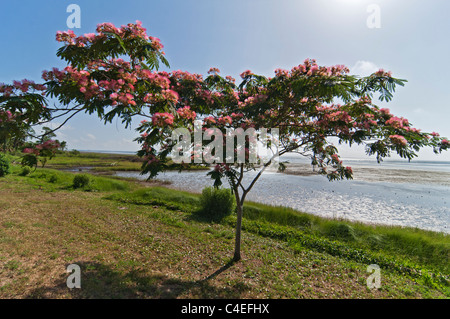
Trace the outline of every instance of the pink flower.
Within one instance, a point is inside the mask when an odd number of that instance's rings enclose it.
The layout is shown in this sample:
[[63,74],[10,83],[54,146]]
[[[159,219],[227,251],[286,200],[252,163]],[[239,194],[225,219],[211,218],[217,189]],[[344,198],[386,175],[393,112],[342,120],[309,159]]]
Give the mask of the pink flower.
[[155,113],[152,118],[152,121],[153,125],[161,127],[163,127],[166,125],[172,125],[174,121],[174,115],[173,115],[169,113]]
[[235,81],[235,79],[234,78],[230,76],[226,76],[226,79],[229,81],[234,83]]
[[164,90],[162,93],[164,98],[169,101],[175,104],[176,103],[178,102],[179,97],[178,93],[172,90],[168,89],[169,90]]
[[312,66],[310,70],[309,70],[307,74],[308,76],[315,75],[319,69],[320,68],[316,65]]
[[447,139],[444,139],[441,141],[443,145],[449,145],[450,143]]
[[209,69],[208,74],[215,73],[220,73],[220,70],[217,68],[213,67]]
[[216,123],[216,119],[215,121],[214,117],[210,116],[208,118],[207,116],[204,120],[204,123],[209,124],[214,124]]
[[341,164],[342,162],[340,160],[338,155],[337,154],[333,154],[332,156],[331,154],[332,162],[333,162],[337,164]]
[[92,42],[93,42],[96,36],[94,33],[87,33],[89,34],[84,34],[84,38],[85,37],[87,41]]
[[231,124],[232,122],[232,118],[230,116],[226,116],[224,117],[218,118],[218,122],[221,124],[225,125],[227,124]]
[[384,123],[387,125],[390,125],[395,128],[403,128],[404,126],[409,124],[408,120],[401,118],[396,117],[392,117]]
[[240,74],[241,78],[244,78],[248,76],[253,75],[253,73],[249,70],[247,70],[245,71]]
[[434,137],[438,137],[441,135],[439,133],[433,132],[430,134]]
[[403,136],[399,135],[390,135],[389,137],[394,144],[396,144],[400,145],[405,146],[407,145],[407,141]]
[[196,117],[196,112],[190,110],[190,106],[185,106],[185,107],[178,109],[177,112],[180,116],[181,117],[187,119],[194,120]]
[[289,71],[279,68],[277,68],[274,72],[277,77],[286,76],[286,77],[289,76]]
[[376,76],[381,77],[390,77],[392,76],[392,72],[390,71],[384,71],[384,69],[379,69],[378,71],[374,73]]

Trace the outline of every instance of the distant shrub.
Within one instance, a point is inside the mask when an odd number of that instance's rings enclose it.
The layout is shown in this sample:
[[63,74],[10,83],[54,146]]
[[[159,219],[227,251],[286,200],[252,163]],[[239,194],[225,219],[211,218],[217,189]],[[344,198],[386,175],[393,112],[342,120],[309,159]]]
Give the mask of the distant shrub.
[[231,191],[232,190],[227,189],[210,187],[203,188],[202,194],[200,198],[200,212],[202,216],[214,220],[220,220],[231,214],[234,210],[235,206],[235,200],[234,196]]
[[31,168],[27,166],[24,166],[21,171],[20,170],[19,176],[26,176],[30,174],[31,172]]
[[73,186],[75,189],[82,188],[90,186],[91,182],[91,180],[89,176],[85,174],[78,174],[74,176],[73,181]]
[[49,181],[50,183],[54,183],[58,182],[58,176],[55,174],[54,174],[49,177]]
[[0,154],[0,177],[3,177],[10,173],[10,164],[7,158],[2,154]]

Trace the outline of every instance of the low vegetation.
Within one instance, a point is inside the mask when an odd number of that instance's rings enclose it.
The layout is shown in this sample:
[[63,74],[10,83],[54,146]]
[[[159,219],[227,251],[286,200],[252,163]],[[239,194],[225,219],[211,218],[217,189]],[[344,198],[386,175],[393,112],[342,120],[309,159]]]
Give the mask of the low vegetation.
[[[233,207],[230,195],[211,190],[195,194],[113,177],[41,168],[23,175],[21,166],[12,165],[10,174],[0,178],[0,298],[259,298],[450,298],[449,274],[449,235],[417,229],[365,224],[318,217],[291,209],[248,202],[244,208],[243,228],[245,239],[243,243],[243,259],[235,264],[231,262],[234,239],[235,214],[228,214],[226,209],[218,218],[211,218],[206,208],[215,210],[211,203],[223,202],[225,206]],[[66,285],[66,267],[73,263],[80,265],[82,272],[82,288],[70,290]],[[367,267],[374,263],[381,267],[381,289],[367,288]],[[88,182],[76,188],[75,179]]]

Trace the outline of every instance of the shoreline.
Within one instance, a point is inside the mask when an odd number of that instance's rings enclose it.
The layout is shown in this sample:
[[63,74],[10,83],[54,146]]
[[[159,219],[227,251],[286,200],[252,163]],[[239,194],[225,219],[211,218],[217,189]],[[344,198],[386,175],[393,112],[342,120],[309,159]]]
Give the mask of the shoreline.
[[[450,171],[443,170],[438,167],[430,169],[414,167],[401,167],[406,162],[393,160],[385,162],[385,165],[381,164],[377,167],[372,164],[364,163],[365,160],[362,160],[361,164],[349,163],[353,170],[353,180],[359,181],[374,182],[407,183],[415,184],[432,185],[450,186]],[[282,174],[304,176],[313,176],[318,174],[309,163],[291,163],[285,163],[286,167],[285,172],[279,172]],[[86,153],[103,155],[124,156],[136,157],[131,152],[109,151],[88,151],[84,150],[80,153]],[[267,171],[275,172],[277,169],[267,169]],[[436,161],[436,164],[442,164],[447,162]],[[209,169],[205,167],[206,168],[198,171],[205,171]],[[430,163],[430,161],[423,161],[423,163]],[[356,161],[351,159],[348,161]]]
[[[377,168],[365,166],[357,166],[352,166],[353,172],[353,180],[357,181],[376,182],[403,183],[418,184],[431,185],[450,186],[450,172],[439,171],[437,170],[423,170],[403,168],[391,168],[389,167]],[[318,173],[313,171],[310,164],[288,164],[283,174],[303,176],[311,176],[318,175]]]

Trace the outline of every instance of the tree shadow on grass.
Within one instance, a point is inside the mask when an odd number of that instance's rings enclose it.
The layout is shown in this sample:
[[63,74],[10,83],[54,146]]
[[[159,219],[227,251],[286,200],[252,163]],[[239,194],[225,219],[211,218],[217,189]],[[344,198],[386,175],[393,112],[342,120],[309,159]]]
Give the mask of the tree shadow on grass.
[[184,294],[188,298],[214,299],[227,298],[239,298],[243,293],[249,289],[244,283],[237,283],[231,286],[225,287],[219,287],[212,285],[210,281],[232,266],[235,262],[230,262],[220,268],[210,275],[203,279],[196,281],[191,281],[173,278],[169,278],[165,275],[161,274],[155,275],[149,275],[148,272],[141,269],[135,269],[128,271],[119,271],[114,269],[107,265],[96,262],[74,262],[81,268],[81,289],[75,288],[69,290],[66,283],[69,273],[63,275],[59,284],[49,287],[40,287],[31,291],[25,298],[32,299],[63,298],[86,299],[174,299]]

